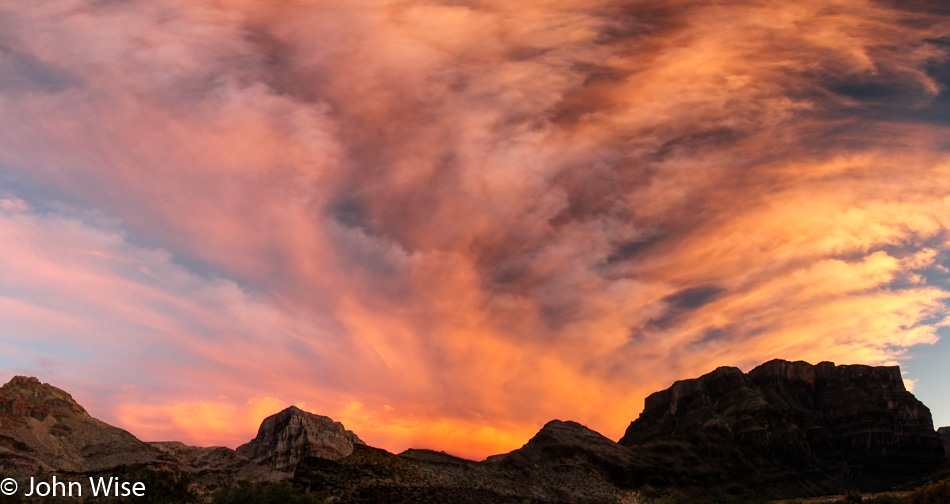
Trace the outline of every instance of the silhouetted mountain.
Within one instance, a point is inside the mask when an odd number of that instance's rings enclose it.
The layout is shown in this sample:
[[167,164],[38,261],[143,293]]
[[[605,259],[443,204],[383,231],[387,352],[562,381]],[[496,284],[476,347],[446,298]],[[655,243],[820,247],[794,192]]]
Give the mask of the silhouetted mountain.
[[552,420],[543,426],[541,430],[522,447],[506,454],[490,456],[485,460],[489,462],[528,466],[536,466],[550,460],[564,460],[571,459],[588,462],[598,466],[610,466],[627,465],[633,462],[631,452],[604,436],[578,423],[571,421]]
[[255,439],[237,448],[238,453],[260,464],[282,471],[293,471],[300,460],[306,457],[318,457],[334,460],[342,458],[352,453],[354,445],[365,444],[351,431],[346,430],[342,424],[329,418],[304,411],[294,405],[265,419],[262,423]]
[[37,469],[70,474],[122,474],[144,470],[169,470],[186,474],[209,490],[235,480],[272,481],[292,477],[297,486],[324,493],[331,501],[342,503],[520,504],[526,500],[539,504],[610,504],[636,501],[635,495],[669,495],[687,500],[700,496],[728,500],[736,496],[793,497],[885,488],[931,475],[945,459],[944,446],[950,442],[950,428],[934,431],[929,409],[905,390],[897,367],[841,366],[774,360],[745,373],[726,366],[695,379],[683,380],[646,398],[644,410],[617,443],[576,422],[552,420],[519,449],[477,463],[438,451],[410,449],[399,455],[368,446],[339,422],[292,407],[263,420],[256,438],[234,451],[224,447],[200,448],[175,442],[143,443],[129,433],[94,419],[65,392],[32,378],[16,377],[0,389],[0,472],[19,477],[31,476]]
[[934,470],[944,459],[940,441],[933,427],[929,409],[904,388],[899,368],[806,363],[772,360],[745,374],[736,368],[722,367],[697,379],[677,381],[670,388],[647,397],[643,413],[628,428],[619,444],[652,456],[654,464],[669,470],[649,470],[639,482],[662,487],[695,485],[721,487],[728,492],[747,490],[784,495],[826,493],[855,488],[880,489],[916,478]]
[[[530,456],[521,457],[519,453],[501,462],[474,462],[447,455],[419,458],[417,453],[398,455],[367,446],[355,446],[351,455],[338,460],[310,457],[300,463],[294,477],[295,483],[309,489],[322,492],[338,502],[357,504],[397,503],[414,504],[518,504],[525,502],[555,504],[612,504],[624,502],[633,492],[623,491],[606,478],[601,468],[592,466],[583,456],[562,458],[546,453],[532,462]],[[536,445],[529,443],[527,452],[534,453]]]
[[639,455],[581,424],[571,421],[554,420],[549,422],[521,448],[505,454],[488,457],[486,463],[508,468],[527,476],[524,482],[528,487],[537,486],[560,490],[549,496],[552,502],[579,500],[585,502],[620,502],[635,489],[625,484],[624,474],[629,468],[643,465],[643,459]]
[[410,448],[398,454],[401,457],[428,462],[448,464],[470,464],[475,461],[458,457],[447,453],[443,451],[438,451],[426,449],[418,449]]

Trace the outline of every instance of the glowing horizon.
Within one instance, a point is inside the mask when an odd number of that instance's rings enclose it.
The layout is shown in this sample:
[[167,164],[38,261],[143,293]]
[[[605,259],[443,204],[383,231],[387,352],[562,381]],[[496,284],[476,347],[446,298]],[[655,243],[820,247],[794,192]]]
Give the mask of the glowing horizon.
[[417,446],[477,459],[519,447],[550,419],[574,420],[617,440],[650,393],[725,364],[747,370],[770,359],[900,365],[939,425],[950,424],[950,405],[934,403],[950,372],[927,354],[950,356],[945,335],[950,272],[950,99],[950,11],[928,3],[858,0],[749,2],[532,0],[404,1],[240,0],[186,1],[4,0],[0,10],[0,379],[29,374],[67,390],[94,415],[141,438],[233,447],[252,439],[262,418],[292,404],[341,422],[369,444],[397,452]]

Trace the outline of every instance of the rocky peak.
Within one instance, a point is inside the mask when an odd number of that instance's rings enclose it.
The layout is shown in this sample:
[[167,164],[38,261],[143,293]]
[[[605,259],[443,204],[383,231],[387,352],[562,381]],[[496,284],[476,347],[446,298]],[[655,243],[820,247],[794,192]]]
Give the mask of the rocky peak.
[[613,441],[577,422],[571,421],[552,420],[545,424],[541,429],[527,444],[536,446],[553,445],[575,444],[582,445],[605,444],[613,445]]
[[[492,476],[486,479],[491,482],[516,481],[521,488],[515,493],[527,497],[524,502],[579,502],[602,503],[623,501],[623,492],[618,489],[618,480],[634,460],[633,452],[579,423],[571,421],[552,420],[546,424],[522,447],[506,454],[488,457],[480,466]],[[522,499],[498,500],[485,498],[485,502],[514,502]],[[545,492],[553,495],[547,499],[539,498]]]
[[54,386],[42,383],[35,377],[16,376],[0,388],[0,411],[11,415],[26,416],[42,420],[48,416],[61,417],[73,415],[87,415],[86,411],[68,393]]
[[317,457],[338,460],[352,453],[354,444],[365,444],[351,431],[346,430],[340,422],[335,422],[331,418],[304,411],[295,406],[291,406],[280,412],[265,419],[260,426],[257,436],[250,442],[237,448],[238,453],[258,463],[283,471],[293,471],[300,460],[306,457]]
[[30,474],[37,469],[74,472],[92,472],[124,467],[164,466],[167,461],[161,458],[161,452],[143,443],[127,432],[94,419],[67,392],[48,384],[44,384],[35,378],[17,376],[0,388],[0,469],[9,474],[20,475]]
[[537,466],[545,462],[558,460],[581,459],[599,466],[621,466],[629,463],[630,452],[611,440],[579,423],[571,421],[552,420],[543,426],[540,431],[521,448],[505,454],[488,457],[487,462],[504,462],[519,465]]

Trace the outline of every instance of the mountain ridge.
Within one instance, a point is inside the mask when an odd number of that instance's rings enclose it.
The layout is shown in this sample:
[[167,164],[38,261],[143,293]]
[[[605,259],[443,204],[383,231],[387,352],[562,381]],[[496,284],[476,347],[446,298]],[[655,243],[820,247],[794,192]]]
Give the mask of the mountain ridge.
[[898,368],[772,360],[745,373],[728,365],[696,378],[681,380],[645,398],[643,410],[618,443],[574,421],[551,420],[520,448],[476,462],[433,450],[409,449],[398,455],[366,445],[357,435],[332,419],[291,406],[263,420],[255,438],[233,450],[223,447],[192,447],[173,441],[144,443],[125,431],[96,420],[65,391],[34,378],[16,377],[0,388],[0,472],[27,477],[38,469],[74,474],[168,469],[187,474],[209,491],[237,480],[286,481],[327,494],[340,502],[460,502],[621,503],[639,495],[669,495],[683,499],[698,495],[796,497],[912,481],[946,460],[950,444],[950,427],[934,431],[929,409],[905,389]]

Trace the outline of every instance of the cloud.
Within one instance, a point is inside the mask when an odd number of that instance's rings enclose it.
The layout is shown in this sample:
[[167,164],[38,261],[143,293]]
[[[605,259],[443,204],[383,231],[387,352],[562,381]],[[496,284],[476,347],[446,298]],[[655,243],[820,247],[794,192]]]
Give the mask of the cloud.
[[[947,13],[861,0],[773,2],[520,2],[257,2],[59,2],[55,5],[4,1],[0,45],[0,165],[4,234],[3,314],[20,368],[59,374],[81,385],[90,402],[132,432],[234,446],[248,439],[265,406],[305,402],[313,411],[339,419],[369,442],[399,451],[416,442],[474,457],[514,448],[550,418],[575,419],[616,438],[641,409],[644,395],[722,364],[749,367],[772,357],[876,364],[902,362],[906,347],[934,342],[945,313],[950,166],[945,123],[932,118],[944,99]],[[219,419],[240,418],[226,429]]]
[[25,201],[20,198],[14,197],[6,198],[0,199],[0,209],[9,212],[24,212],[30,210],[29,205]]
[[[294,398],[294,389],[283,387],[284,373],[292,373],[297,380],[320,382],[322,370],[311,367],[324,355],[333,355],[345,363],[344,353],[325,348],[319,320],[283,311],[227,280],[194,274],[175,264],[166,251],[132,245],[120,231],[90,223],[65,215],[20,213],[0,217],[3,262],[0,301],[4,341],[14,346],[19,369],[13,372],[42,371],[50,380],[94,384],[98,392],[89,396],[89,407],[115,419],[113,408],[123,409],[122,401],[141,401],[171,395],[186,402],[227,394],[245,395],[247,383],[236,381],[229,385],[216,381],[227,376],[249,375],[257,385],[279,389]],[[121,401],[117,407],[108,393],[110,385],[124,389],[112,391]],[[216,432],[231,443],[235,439]],[[261,348],[269,348],[264,357]]]
[[156,401],[148,403],[123,403],[119,405],[116,417],[119,423],[136,433],[141,438],[151,440],[174,440],[206,446],[232,445],[236,439],[246,438],[249,432],[255,432],[262,421],[267,417],[290,405],[278,399],[253,397],[241,406],[225,400],[207,402],[176,402],[169,404]]

